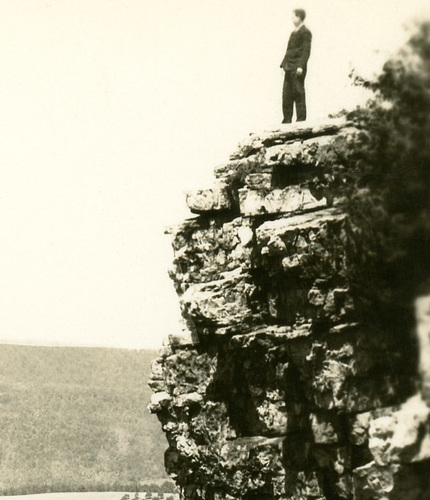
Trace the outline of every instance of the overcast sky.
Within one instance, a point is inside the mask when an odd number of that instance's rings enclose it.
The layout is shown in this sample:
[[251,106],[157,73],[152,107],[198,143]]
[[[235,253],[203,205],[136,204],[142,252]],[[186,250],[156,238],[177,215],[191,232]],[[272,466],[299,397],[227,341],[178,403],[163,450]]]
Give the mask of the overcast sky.
[[307,81],[309,118],[317,118],[351,105],[359,96],[346,79],[352,62],[362,72],[372,71],[404,37],[401,24],[423,7],[425,1],[359,0],[311,0],[300,2],[272,0],[0,0],[0,341],[130,347],[159,347],[162,337],[177,328],[178,304],[166,272],[171,258],[169,239],[163,235],[163,227],[186,216],[183,190],[208,185],[213,169],[249,131],[277,127],[281,119],[282,72],[279,67],[291,29],[291,8],[304,5],[308,10],[307,24],[314,36]]

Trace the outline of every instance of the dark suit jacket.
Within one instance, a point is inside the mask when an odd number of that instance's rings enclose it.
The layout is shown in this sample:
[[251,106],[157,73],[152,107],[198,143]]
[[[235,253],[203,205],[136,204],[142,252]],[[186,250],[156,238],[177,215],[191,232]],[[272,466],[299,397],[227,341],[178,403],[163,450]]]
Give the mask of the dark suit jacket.
[[289,39],[289,40],[285,56],[280,67],[287,71],[290,70],[294,70],[300,67],[306,72],[307,62],[310,56],[311,48],[312,35],[310,31],[306,26],[302,25],[297,31],[293,31]]

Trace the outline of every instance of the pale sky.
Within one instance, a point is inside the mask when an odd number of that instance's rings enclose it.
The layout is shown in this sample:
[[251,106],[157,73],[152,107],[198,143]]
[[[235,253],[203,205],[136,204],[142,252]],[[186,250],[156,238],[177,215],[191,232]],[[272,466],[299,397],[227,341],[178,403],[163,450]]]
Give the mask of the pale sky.
[[402,23],[424,8],[425,0],[309,0],[301,2],[278,0],[0,0],[0,235],[0,341],[148,348],[160,346],[162,337],[176,330],[179,313],[176,296],[166,272],[172,256],[169,239],[163,235],[163,227],[186,216],[183,191],[210,184],[213,166],[225,160],[239,140],[250,132],[280,125],[282,72],[279,68],[291,29],[291,9],[303,5],[308,11],[307,24],[313,33],[313,46],[307,78],[308,116],[313,119],[349,106],[361,96],[346,80],[351,62],[364,73],[372,70],[405,38]]

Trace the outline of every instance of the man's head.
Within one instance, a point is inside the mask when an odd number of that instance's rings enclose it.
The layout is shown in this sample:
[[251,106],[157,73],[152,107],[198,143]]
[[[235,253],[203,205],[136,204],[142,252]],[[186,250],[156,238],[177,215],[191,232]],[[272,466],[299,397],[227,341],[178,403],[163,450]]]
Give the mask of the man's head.
[[297,27],[301,25],[299,24],[302,24],[306,17],[306,13],[304,9],[295,9],[294,8],[292,17],[294,26]]

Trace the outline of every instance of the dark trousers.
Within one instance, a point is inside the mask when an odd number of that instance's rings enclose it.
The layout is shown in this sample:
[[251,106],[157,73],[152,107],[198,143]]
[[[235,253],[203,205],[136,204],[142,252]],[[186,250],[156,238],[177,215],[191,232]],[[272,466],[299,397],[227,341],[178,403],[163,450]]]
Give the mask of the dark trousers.
[[304,82],[305,80],[306,72],[299,76],[294,69],[285,73],[283,88],[283,123],[291,123],[292,120],[294,103],[296,107],[296,111],[297,121],[306,121],[306,102]]

